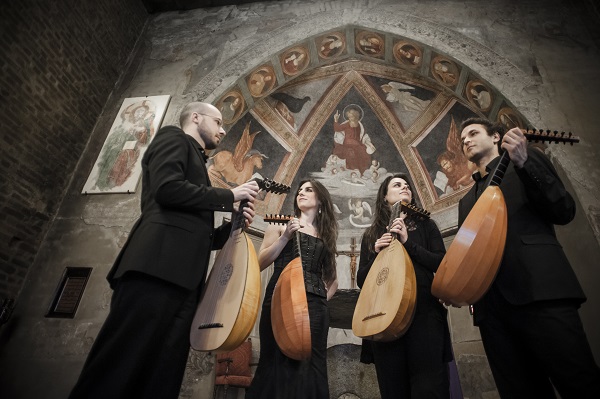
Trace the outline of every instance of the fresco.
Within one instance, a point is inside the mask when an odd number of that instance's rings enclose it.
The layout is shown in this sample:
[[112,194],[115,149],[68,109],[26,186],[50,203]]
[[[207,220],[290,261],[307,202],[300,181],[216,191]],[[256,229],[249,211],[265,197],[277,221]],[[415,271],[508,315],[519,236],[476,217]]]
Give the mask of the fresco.
[[407,66],[411,68],[418,68],[422,63],[423,52],[422,47],[410,41],[404,40],[395,40],[393,50],[393,54],[395,61],[402,65]]
[[309,51],[307,47],[303,46],[298,46],[286,51],[280,57],[280,61],[282,69],[285,75],[290,76],[294,76],[302,72],[309,65],[310,61]]
[[470,103],[484,113],[488,113],[490,111],[493,104],[494,96],[492,90],[484,83],[477,79],[475,80],[471,80],[466,84],[465,91],[465,96]]
[[250,93],[253,97],[259,97],[264,94],[268,93],[277,83],[277,80],[275,72],[271,64],[265,64],[254,71],[248,76],[246,80],[248,89]]
[[[376,194],[380,184],[389,174],[403,173],[409,176],[418,205],[433,213],[442,214],[453,207],[472,184],[473,165],[468,162],[462,152],[459,128],[461,121],[471,116],[481,116],[500,121],[508,127],[523,126],[524,118],[489,84],[454,59],[406,38],[350,27],[342,31],[329,32],[282,50],[277,55],[278,63],[266,62],[255,68],[222,95],[215,103],[223,113],[228,132],[220,147],[211,154],[209,168],[212,184],[223,187],[233,187],[255,176],[271,178],[291,186],[294,193],[301,178],[318,179],[331,192],[340,228],[338,245],[341,250],[356,248],[364,229],[372,223]],[[267,194],[257,202],[257,215],[292,212],[293,194],[274,196]]]
[[[225,188],[231,188],[243,183],[254,177],[273,178],[277,176],[277,171],[288,153],[251,114],[246,114],[229,130],[217,152],[212,153],[207,163],[208,172],[213,185]],[[261,197],[260,200],[268,202],[271,196],[270,192],[266,197]],[[260,209],[265,210],[265,204]],[[278,195],[274,198],[282,197]]]
[[355,41],[356,50],[361,54],[376,58],[383,58],[385,53],[385,40],[379,33],[361,30],[356,32]]
[[409,128],[418,117],[425,112],[427,108],[436,95],[434,91],[412,84],[403,83],[396,80],[392,80],[378,77],[366,76],[367,81],[371,84],[383,102],[395,117],[402,130]]
[[142,158],[155,133],[160,127],[170,99],[170,95],[151,96],[126,98],[123,102],[90,174],[82,190],[82,194],[134,193],[142,174]]
[[[407,173],[407,169],[397,151],[394,143],[386,132],[384,126],[370,106],[356,89],[352,87],[338,103],[334,111],[330,113],[304,158],[293,181],[292,186],[296,186],[302,178],[310,177],[318,180],[328,188],[332,196],[341,230],[355,228],[366,228],[372,221],[374,202],[379,185],[388,174],[400,172]],[[289,195],[284,204],[285,209],[290,209],[294,199]]]
[[330,59],[342,55],[346,53],[346,38],[344,32],[331,32],[316,39],[316,46],[318,50],[319,57],[323,59]]
[[224,125],[230,125],[238,119],[242,114],[245,109],[245,101],[241,93],[237,88],[225,94],[220,101],[219,100],[215,106],[221,111]]
[[450,109],[415,147],[418,158],[424,169],[428,171],[429,183],[437,199],[469,187],[472,183],[471,175],[476,171],[474,165],[467,160],[463,152],[457,124],[463,120],[477,115],[464,106],[455,103]]
[[453,61],[447,57],[442,55],[437,55],[431,60],[430,70],[431,76],[433,76],[436,81],[447,87],[454,88],[457,84],[459,79],[460,73],[460,69],[458,65]]

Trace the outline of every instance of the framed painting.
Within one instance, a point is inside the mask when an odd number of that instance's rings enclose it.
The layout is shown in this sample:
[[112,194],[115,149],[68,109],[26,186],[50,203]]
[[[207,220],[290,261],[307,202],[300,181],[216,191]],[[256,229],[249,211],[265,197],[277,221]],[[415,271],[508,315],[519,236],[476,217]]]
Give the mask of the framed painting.
[[115,193],[134,193],[141,174],[141,160],[146,149],[160,127],[170,99],[170,95],[135,97],[125,99],[116,117],[90,174],[82,190],[82,194]]

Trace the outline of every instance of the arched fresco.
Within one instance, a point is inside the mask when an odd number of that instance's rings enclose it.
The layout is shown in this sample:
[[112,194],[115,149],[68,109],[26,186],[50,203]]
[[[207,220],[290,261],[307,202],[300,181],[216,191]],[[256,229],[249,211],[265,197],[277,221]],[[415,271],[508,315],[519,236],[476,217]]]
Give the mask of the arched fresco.
[[[255,175],[272,178],[295,187],[301,178],[312,177],[322,182],[332,193],[341,230],[339,246],[348,249],[352,238],[357,239],[372,220],[375,196],[380,183],[389,173],[402,172],[410,175],[419,205],[434,213],[441,214],[454,205],[470,186],[473,168],[461,152],[458,124],[465,118],[477,115],[499,120],[508,125],[523,125],[525,119],[487,82],[455,59],[419,42],[408,38],[357,27],[347,27],[313,37],[291,46],[249,72],[214,102],[223,113],[228,133],[218,150],[211,155],[209,166],[212,184],[223,187],[235,186]],[[293,196],[268,195],[257,206],[257,214],[290,213]]]

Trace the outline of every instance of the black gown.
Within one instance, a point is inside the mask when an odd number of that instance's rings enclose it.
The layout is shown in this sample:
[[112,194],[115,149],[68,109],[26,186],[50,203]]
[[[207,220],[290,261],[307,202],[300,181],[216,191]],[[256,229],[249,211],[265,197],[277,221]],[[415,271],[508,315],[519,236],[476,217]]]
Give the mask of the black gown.
[[323,241],[311,235],[300,233],[302,260],[310,323],[312,348],[310,360],[299,361],[286,357],[278,347],[273,334],[271,319],[271,301],[276,282],[285,266],[298,255],[294,248],[294,241],[291,239],[274,262],[274,272],[266,289],[260,321],[260,357],[257,369],[251,385],[246,392],[246,399],[329,399],[326,356],[329,319],[325,287],[322,279],[323,261],[326,252]]
[[[403,336],[390,342],[380,342],[364,340],[360,361],[375,363],[381,398],[390,399],[449,398],[449,386],[448,362],[452,360],[451,343],[447,321],[447,311],[430,292],[434,274],[446,252],[441,234],[433,220],[427,219],[408,228],[408,238],[404,246],[412,261],[415,270],[417,285],[416,309],[412,324]],[[358,286],[362,286],[377,255],[369,250],[364,240],[361,244],[361,253],[357,278]]]

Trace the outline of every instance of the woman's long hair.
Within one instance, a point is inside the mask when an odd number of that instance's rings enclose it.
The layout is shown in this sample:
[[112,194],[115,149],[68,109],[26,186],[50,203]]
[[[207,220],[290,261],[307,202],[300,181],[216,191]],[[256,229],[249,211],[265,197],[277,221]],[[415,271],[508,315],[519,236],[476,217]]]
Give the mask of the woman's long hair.
[[[387,194],[389,182],[395,178],[400,178],[406,181],[412,193],[413,193],[413,189],[406,175],[399,173],[386,177],[379,187],[376,200],[374,221],[371,226],[366,229],[362,239],[368,246],[369,251],[375,252],[374,247],[376,241],[387,231],[387,227],[390,221],[391,215],[391,207],[387,202],[385,198]],[[416,203],[414,193],[412,196],[411,204],[415,205]]]
[[[330,283],[334,281],[336,277],[336,263],[337,249],[336,245],[338,234],[338,224],[335,216],[332,199],[327,189],[319,182],[313,179],[306,179],[299,182],[299,187],[308,182],[312,185],[313,189],[320,204],[320,208],[316,215],[315,222],[316,228],[320,239],[324,242],[326,253],[323,270],[323,279],[326,283]],[[294,197],[294,213],[297,218],[301,213],[297,203],[297,194]]]

